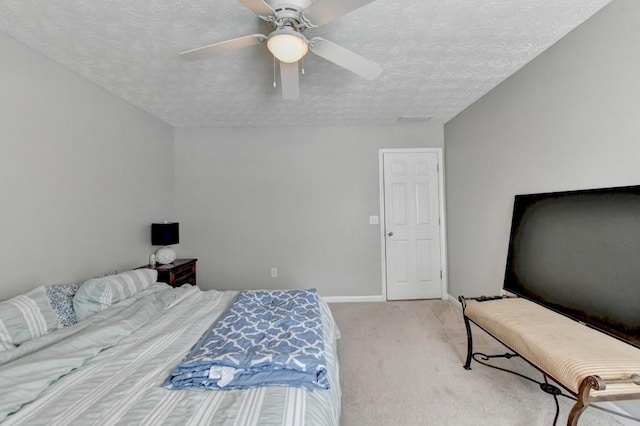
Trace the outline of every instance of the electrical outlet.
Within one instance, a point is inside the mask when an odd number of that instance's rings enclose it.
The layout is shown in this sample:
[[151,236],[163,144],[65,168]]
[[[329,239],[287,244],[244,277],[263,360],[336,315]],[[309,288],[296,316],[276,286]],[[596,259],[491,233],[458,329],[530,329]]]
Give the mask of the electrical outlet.
[[273,278],[277,278],[278,276],[278,272],[277,268],[273,267],[271,269],[271,277]]

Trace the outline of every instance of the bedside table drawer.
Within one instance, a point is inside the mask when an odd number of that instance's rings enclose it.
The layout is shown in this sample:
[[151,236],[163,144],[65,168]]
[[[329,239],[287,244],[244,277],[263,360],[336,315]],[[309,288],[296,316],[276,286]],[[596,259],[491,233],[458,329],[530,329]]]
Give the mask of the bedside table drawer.
[[196,265],[197,259],[176,259],[172,264],[162,265],[158,265],[156,269],[158,273],[158,282],[163,282],[176,287],[180,286],[186,283],[197,285],[196,274]]
[[196,266],[195,262],[186,265],[174,268],[171,272],[173,276],[172,282],[178,283],[179,282],[183,283],[188,281],[192,278],[195,282]]

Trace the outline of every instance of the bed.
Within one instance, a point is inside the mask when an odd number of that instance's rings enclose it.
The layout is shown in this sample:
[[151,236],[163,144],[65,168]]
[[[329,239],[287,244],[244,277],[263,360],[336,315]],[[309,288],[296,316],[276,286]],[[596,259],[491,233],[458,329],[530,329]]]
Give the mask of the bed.
[[[236,295],[233,291],[202,290],[190,285],[174,288],[162,283],[151,282],[141,286],[132,281],[105,292],[105,288],[118,280],[114,278],[100,280],[103,294],[93,300],[95,306],[84,313],[81,308],[74,312],[83,318],[73,325],[57,327],[34,338],[0,350],[0,421],[9,424],[74,424],[197,425],[204,424],[227,425],[339,425],[340,403],[339,370],[336,347],[339,332],[326,303],[319,298],[329,389],[306,390],[300,387],[278,386],[228,390],[196,389],[170,390],[162,386],[172,371],[220,315],[224,313]],[[85,283],[74,297],[74,303],[84,294]],[[154,270],[150,274],[149,281],[155,281]]]

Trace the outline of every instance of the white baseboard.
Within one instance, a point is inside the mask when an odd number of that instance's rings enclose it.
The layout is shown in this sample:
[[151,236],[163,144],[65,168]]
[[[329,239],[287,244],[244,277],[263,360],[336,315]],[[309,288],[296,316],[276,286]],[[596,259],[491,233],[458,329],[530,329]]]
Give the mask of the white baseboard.
[[462,306],[456,297],[452,296],[451,294],[447,294],[447,300],[449,301],[455,306],[460,309],[462,308]]
[[328,303],[352,303],[375,302],[384,302],[382,295],[377,295],[373,296],[339,296],[321,297]]
[[[328,303],[361,303],[378,302],[382,302],[386,301],[382,295],[374,295],[370,296],[327,296],[329,297],[322,296],[323,300],[324,300]],[[457,299],[448,293],[442,300],[449,300],[455,305],[460,308],[461,306]]]

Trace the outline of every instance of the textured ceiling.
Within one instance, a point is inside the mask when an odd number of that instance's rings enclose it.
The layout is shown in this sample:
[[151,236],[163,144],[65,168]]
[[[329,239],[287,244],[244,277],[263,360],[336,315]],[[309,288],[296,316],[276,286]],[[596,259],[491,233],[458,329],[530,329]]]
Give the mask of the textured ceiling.
[[420,116],[445,121],[454,116],[607,4],[608,0],[377,0],[322,27],[305,32],[306,37],[321,36],[383,65],[383,74],[376,81],[368,81],[312,54],[304,59],[305,74],[300,79],[300,98],[295,100],[282,100],[279,89],[273,89],[273,60],[263,44],[195,62],[183,61],[177,52],[253,33],[269,34],[269,26],[236,0],[64,0],[0,0],[0,30],[35,49],[129,102],[176,127],[235,126],[280,126],[386,125],[396,123],[400,116]]

